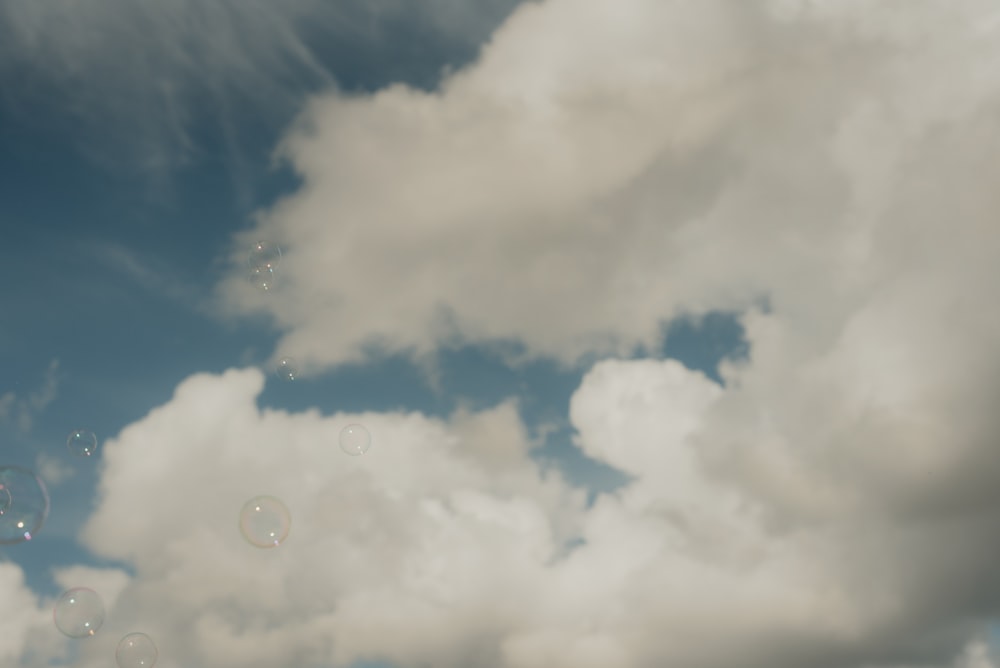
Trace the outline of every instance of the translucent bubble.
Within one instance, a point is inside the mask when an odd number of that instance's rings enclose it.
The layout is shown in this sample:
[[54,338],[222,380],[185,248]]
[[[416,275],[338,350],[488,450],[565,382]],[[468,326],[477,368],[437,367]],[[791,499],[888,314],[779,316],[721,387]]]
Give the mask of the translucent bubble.
[[86,588],[74,588],[65,592],[59,599],[54,608],[54,619],[56,627],[65,635],[72,638],[84,638],[92,636],[101,628],[105,619],[105,609],[101,597],[93,590]]
[[155,663],[158,657],[158,650],[150,637],[143,633],[136,632],[124,636],[118,646],[116,653],[116,660],[119,668],[151,668]]
[[5,488],[0,488],[0,515],[5,514],[10,507],[11,497],[9,491]]
[[371,444],[371,436],[367,429],[362,425],[358,424],[351,424],[344,427],[341,432],[339,440],[341,449],[346,453],[353,456],[358,456],[367,452]]
[[258,269],[268,269],[272,270],[276,269],[281,259],[281,249],[275,244],[265,241],[258,241],[251,248],[248,259],[249,266],[251,270]]
[[289,357],[285,357],[278,361],[276,368],[276,372],[279,377],[284,380],[289,381],[295,380],[298,374],[297,366],[294,359]]
[[258,289],[265,292],[273,289],[276,276],[273,268],[265,267],[256,267],[251,270],[249,277],[251,284]]
[[264,495],[256,497],[247,502],[241,510],[239,523],[241,532],[245,539],[252,545],[262,548],[269,548],[278,546],[286,539],[289,533],[291,522],[290,512],[283,502],[279,498]]
[[32,472],[22,468],[13,466],[0,467],[0,487],[7,502],[7,510],[0,515],[0,545],[9,545],[31,540],[41,528],[47,517],[49,509],[49,498],[44,483]]
[[67,439],[67,448],[74,454],[78,456],[91,456],[96,453],[98,445],[98,440],[95,434],[85,429],[77,429],[70,433]]

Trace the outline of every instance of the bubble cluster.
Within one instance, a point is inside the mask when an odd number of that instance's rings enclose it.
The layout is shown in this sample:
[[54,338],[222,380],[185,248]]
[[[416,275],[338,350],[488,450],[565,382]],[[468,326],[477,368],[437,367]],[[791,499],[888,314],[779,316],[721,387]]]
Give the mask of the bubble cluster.
[[295,380],[298,374],[298,371],[296,363],[294,359],[289,357],[284,357],[276,364],[276,374],[283,380],[290,381]]
[[280,545],[288,536],[291,523],[291,518],[289,510],[281,500],[272,496],[262,495],[249,500],[243,507],[240,513],[239,524],[242,535],[250,544],[260,548],[271,548]]
[[250,282],[258,289],[264,291],[270,291],[275,286],[276,270],[281,259],[281,250],[277,245],[266,241],[258,241],[251,248],[248,258],[248,263],[250,272],[249,277]]
[[158,657],[158,650],[150,637],[144,633],[135,632],[129,634],[122,638],[116,650],[116,660],[119,668],[151,668],[155,663]]
[[363,425],[357,424],[349,424],[342,429],[339,439],[341,449],[349,455],[355,456],[359,456],[367,452],[371,444],[371,436],[369,432]]
[[85,429],[77,429],[70,433],[67,439],[67,447],[75,456],[88,457],[96,453],[98,445],[98,439],[94,433]]
[[265,241],[257,241],[252,247],[249,254],[248,262],[250,269],[267,268],[272,270],[276,269],[281,259],[281,249],[275,244]]
[[266,267],[258,267],[251,270],[249,280],[253,286],[262,291],[269,291],[274,288],[275,280],[275,273],[273,269]]
[[31,540],[39,531],[47,518],[49,507],[49,496],[44,484],[32,471],[14,466],[0,467],[0,494],[6,502],[7,508],[0,516],[0,545],[9,545]]
[[103,624],[105,619],[105,610],[102,598],[94,591],[88,588],[81,587],[71,589],[62,594],[55,605],[53,613],[55,625],[60,632],[71,638],[83,638],[90,637],[96,634]]

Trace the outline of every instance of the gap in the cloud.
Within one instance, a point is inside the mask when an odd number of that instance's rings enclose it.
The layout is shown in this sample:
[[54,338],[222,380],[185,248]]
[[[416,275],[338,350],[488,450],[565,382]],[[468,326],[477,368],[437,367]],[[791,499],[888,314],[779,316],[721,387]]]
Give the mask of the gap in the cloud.
[[590,366],[586,361],[569,367],[550,359],[525,357],[526,348],[519,342],[495,342],[490,345],[456,347],[442,352],[441,385],[450,396],[464,397],[468,405],[481,409],[491,408],[511,397],[517,398],[519,412],[530,436],[541,445],[530,453],[543,469],[557,469],[572,485],[586,488],[591,496],[612,491],[626,483],[628,478],[617,470],[585,455],[573,442],[573,432],[568,421],[570,399]]
[[587,490],[587,507],[591,506],[599,495],[611,493],[627,485],[633,479],[630,475],[586,455],[574,442],[575,430],[567,423],[547,434],[543,446],[534,452],[533,456],[543,468],[556,470],[573,486]]
[[[302,26],[304,40],[317,60],[325,66],[342,90],[349,92],[371,92],[395,83],[401,83],[423,90],[431,90],[437,87],[444,73],[463,67],[477,58],[481,47],[507,18],[524,0],[480,0],[474,3],[457,3],[445,13],[428,12],[420,3],[399,3],[397,12],[380,11],[364,0],[350,0],[339,4],[340,15],[344,18],[340,25],[319,24]],[[441,26],[442,22],[458,23],[457,27]]]
[[993,619],[987,622],[987,636],[986,641],[989,649],[989,653],[994,662],[994,665],[1000,655],[1000,620],[993,616]]
[[428,385],[420,370],[406,355],[386,355],[363,363],[346,364],[321,375],[300,377],[292,381],[281,379],[270,366],[261,366],[266,375],[266,385],[258,400],[258,407],[298,412],[314,409],[325,415],[343,412],[375,411],[380,412],[408,412],[415,411],[431,415],[443,415],[447,413],[446,408]]
[[318,376],[283,381],[269,368],[266,387],[259,400],[261,406],[296,411],[317,408],[323,413],[373,411],[417,411],[433,417],[446,418],[459,408],[476,411],[489,409],[513,397],[517,398],[525,421],[530,424],[564,418],[569,397],[581,378],[580,370],[564,371],[553,362],[542,360],[516,365],[508,364],[509,344],[467,345],[440,348],[432,357],[417,358],[404,353],[387,353],[372,349],[365,362],[345,364]]
[[488,410],[514,397],[530,438],[541,443],[531,454],[542,468],[558,470],[570,484],[586,488],[591,497],[620,488],[628,479],[624,474],[587,456],[573,444],[572,433],[567,420],[570,399],[588,368],[581,365],[569,368],[550,359],[526,359],[521,343],[503,341],[486,344],[451,345],[434,352],[432,379],[428,378],[427,367],[410,356],[399,354],[375,354],[365,363],[347,364],[320,376],[289,381],[282,380],[270,369],[264,391],[258,399],[258,407],[298,412],[316,408],[322,413],[377,411],[417,412],[444,420],[460,408],[476,411]]
[[[591,502],[599,494],[613,492],[629,482],[630,476],[584,454],[573,442],[574,431],[568,421],[570,399],[592,364],[592,360],[568,367],[550,359],[526,357],[524,344],[508,341],[495,341],[485,344],[455,344],[438,349],[433,356],[433,381],[419,362],[404,354],[386,354],[373,350],[368,362],[345,365],[318,377],[283,382],[269,369],[267,386],[258,401],[260,406],[297,412],[315,408],[322,413],[377,411],[417,412],[446,420],[459,406],[471,410],[487,410],[515,397],[519,411],[531,437],[541,444],[531,454],[543,468],[558,469],[571,484],[588,489]],[[655,358],[670,357],[722,384],[717,367],[724,358],[744,359],[749,353],[737,312],[711,312],[699,317],[680,317],[665,326],[664,345]],[[651,357],[640,350],[632,358],[638,359]]]
[[664,341],[660,351],[663,356],[678,360],[688,369],[701,372],[718,384],[724,385],[724,381],[719,373],[719,364],[725,359],[744,360],[749,357],[750,350],[740,318],[741,314],[734,312],[711,311],[702,315],[694,316],[685,315],[674,319],[664,326]]

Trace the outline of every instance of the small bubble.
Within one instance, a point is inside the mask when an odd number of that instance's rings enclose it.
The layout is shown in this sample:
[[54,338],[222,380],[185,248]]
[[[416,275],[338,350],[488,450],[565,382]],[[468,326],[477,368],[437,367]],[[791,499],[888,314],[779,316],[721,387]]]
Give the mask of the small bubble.
[[155,663],[158,657],[158,650],[150,637],[143,633],[131,633],[122,638],[116,652],[116,660],[119,668],[151,668]]
[[240,514],[239,526],[242,534],[249,543],[260,548],[269,548],[278,546],[286,539],[289,533],[291,522],[290,512],[283,502],[276,497],[263,495],[249,500],[243,507]]
[[358,456],[367,452],[371,444],[371,436],[367,429],[362,425],[358,424],[351,424],[344,427],[340,434],[340,447],[346,453],[353,456]]
[[256,267],[251,270],[249,277],[250,282],[255,288],[266,292],[272,290],[274,286],[276,277],[274,269],[269,267]]
[[280,247],[270,242],[264,241],[257,241],[251,248],[248,259],[248,263],[251,270],[258,269],[266,269],[275,270],[280,262],[282,254]]
[[15,466],[0,467],[0,487],[5,493],[2,497],[7,500],[7,508],[0,516],[0,545],[10,545],[30,540],[42,527],[47,517],[49,509],[49,497],[44,483],[31,471]]
[[294,358],[289,357],[285,357],[278,361],[276,368],[276,373],[282,380],[291,381],[295,380],[298,374],[297,367]]
[[65,635],[72,638],[84,638],[92,636],[101,628],[105,619],[105,609],[101,597],[93,590],[86,588],[74,588],[64,592],[54,607],[53,615],[56,628]]
[[83,457],[89,457],[96,453],[98,445],[98,440],[95,434],[85,429],[77,429],[70,433],[67,439],[67,448],[75,455]]

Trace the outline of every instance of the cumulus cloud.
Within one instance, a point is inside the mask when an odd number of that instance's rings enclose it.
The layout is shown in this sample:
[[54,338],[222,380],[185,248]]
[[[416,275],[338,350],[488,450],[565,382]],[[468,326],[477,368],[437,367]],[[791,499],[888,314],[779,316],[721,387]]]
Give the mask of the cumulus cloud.
[[49,652],[39,651],[44,649],[38,641],[46,624],[51,622],[48,611],[43,609],[38,598],[26,585],[23,571],[18,565],[0,560],[0,598],[11,612],[0,616],[0,659],[7,665],[14,665],[23,658],[34,660],[48,659],[53,655]]
[[[751,358],[723,364],[724,390],[671,365],[598,364],[574,399],[573,416],[583,451],[634,476],[620,494],[602,498],[584,515],[584,546],[546,576],[546,605],[533,606],[534,624],[505,633],[498,665],[859,665],[954,664],[980,622],[997,613],[1000,593],[992,583],[1000,468],[995,457],[999,316],[990,306],[1000,248],[993,174],[1000,154],[995,110],[1000,100],[997,10],[989,2],[732,2],[672,3],[552,0],[520,9],[498,30],[476,63],[452,75],[434,94],[394,85],[369,96],[316,98],[279,149],[306,183],[234,240],[234,273],[220,288],[220,300],[232,315],[268,314],[285,333],[275,355],[293,354],[318,369],[363,357],[370,346],[425,352],[456,341],[518,340],[533,354],[571,361],[657,345],[663,322],[679,314],[742,308]],[[246,279],[246,249],[257,238],[273,239],[287,248],[274,292],[256,293]]]
[[[341,664],[358,657],[379,656],[407,664],[453,665],[497,652],[497,636],[524,615],[523,602],[533,598],[544,579],[544,569],[575,534],[584,501],[583,491],[569,489],[555,472],[542,474],[527,455],[532,447],[511,404],[476,413],[462,411],[446,422],[414,414],[328,415],[259,410],[254,403],[264,381],[257,370],[191,377],[178,388],[173,399],[105,444],[99,505],[81,537],[95,555],[130,563],[138,576],[123,589],[106,633],[84,648],[83,661],[101,662],[115,637],[131,628],[144,629],[159,641],[166,660],[223,666]],[[248,546],[237,528],[242,503],[259,494],[278,495],[293,512],[288,542],[273,551]],[[339,430],[351,422],[362,422],[374,436],[370,452],[356,459],[341,452],[338,443]]]
[[[441,420],[417,414],[285,413],[255,406],[264,378],[252,369],[189,378],[173,398],[105,444],[99,506],[81,535],[89,550],[134,566],[106,635],[84,648],[83,667],[104,665],[118,633],[141,624],[163,647],[163,665],[306,666],[379,656],[405,666],[595,666],[786,667],[990,666],[980,633],[1000,607],[995,575],[1000,497],[996,410],[1000,314],[989,305],[1000,275],[996,188],[1000,78],[997,10],[984,1],[879,3],[872,0],[666,3],[649,0],[550,0],[520,9],[494,36],[478,60],[431,94],[396,85],[366,96],[316,98],[279,149],[306,184],[234,240],[234,272],[219,288],[219,304],[231,315],[270,314],[285,333],[275,356],[291,354],[313,371],[363,357],[369,346],[426,352],[453,342],[516,339],[532,354],[571,362],[657,344],[662,322],[680,313],[742,308],[750,358],[722,365],[723,387],[668,360],[606,360],[591,367],[572,400],[569,415],[584,453],[630,474],[629,484],[589,506],[553,472],[541,473],[514,402]],[[293,509],[291,538],[276,550],[257,551],[241,541],[235,517],[246,498],[275,493]],[[274,292],[256,293],[246,279],[246,250],[260,237],[286,248]],[[340,453],[336,434],[349,420],[368,424],[375,443],[363,458]]]
[[[139,629],[156,638],[165,665],[269,666],[345,665],[368,656],[407,666],[690,666],[960,666],[992,665],[977,636],[999,593],[988,584],[996,551],[996,515],[984,507],[945,518],[900,507],[858,478],[846,490],[865,502],[798,507],[797,492],[825,470],[814,462],[821,454],[849,459],[863,472],[864,455],[816,440],[787,449],[788,426],[774,420],[756,425],[733,406],[748,407],[750,368],[742,370],[742,389],[724,388],[670,360],[608,360],[593,366],[572,398],[570,416],[582,451],[630,474],[629,484],[585,507],[583,490],[570,489],[555,472],[542,473],[513,402],[440,420],[413,413],[290,413],[256,407],[264,376],[254,369],[191,377],[179,386],[173,398],[106,443],[98,504],[80,538],[95,555],[128,563],[137,576],[109,573],[116,603],[101,636],[80,649],[79,666],[102,666],[121,634]],[[290,537],[277,549],[259,550],[244,542],[236,520],[244,501],[261,493],[281,497],[293,512]],[[353,421],[365,424],[374,436],[371,450],[362,457],[349,457],[337,447],[339,429]],[[716,451],[743,429],[747,454],[720,466]],[[760,475],[776,481],[774,491],[757,484]],[[63,573],[59,582],[79,581],[81,573]],[[935,485],[949,477],[943,469],[930,476]]]
[[[535,353],[572,360],[589,353],[621,353],[658,343],[663,322],[680,313],[745,308],[766,298],[783,315],[814,324],[802,346],[824,345],[875,292],[915,276],[941,298],[983,284],[996,251],[989,172],[993,159],[997,53],[988,5],[966,0],[957,10],[929,1],[876,12],[866,3],[679,3],[552,0],[519,8],[484,47],[479,61],[447,78],[436,93],[392,85],[370,96],[323,95],[314,99],[278,151],[301,175],[306,186],[261,215],[256,227],[235,238],[233,275],[220,287],[224,306],[231,314],[269,314],[286,334],[279,354],[293,353],[320,368],[362,356],[366,346],[425,351],[447,341],[517,339]],[[258,295],[247,281],[246,251],[257,238],[273,239],[287,249],[274,291]]]
[[[496,34],[475,65],[452,76],[436,94],[394,85],[370,97],[325,96],[315,100],[280,150],[309,185],[268,213],[258,227],[240,238],[233,258],[245,268],[246,250],[256,237],[272,238],[288,248],[273,298],[263,303],[240,271],[222,289],[230,307],[241,312],[268,311],[289,334],[283,346],[320,365],[355,358],[365,343],[425,351],[441,340],[519,338],[534,351],[571,358],[584,352],[620,350],[658,338],[660,323],[685,292],[677,281],[712,275],[703,258],[683,260],[696,246],[674,237],[687,216],[714,199],[732,157],[693,145],[725,116],[732,116],[750,83],[736,78],[754,50],[741,27],[744,16],[726,11],[726,3],[700,3],[696,9],[648,2],[625,5],[553,2],[522,7]],[[755,285],[724,289],[732,305],[756,296]],[[695,50],[681,61],[664,58],[663,45]],[[700,191],[694,202],[684,190]],[[644,196],[631,191],[645,183]]]
[[53,573],[55,582],[64,590],[80,587],[85,587],[100,593],[106,612],[113,614],[117,598],[129,583],[130,575],[119,569],[101,569],[83,566],[72,566],[58,569]]

